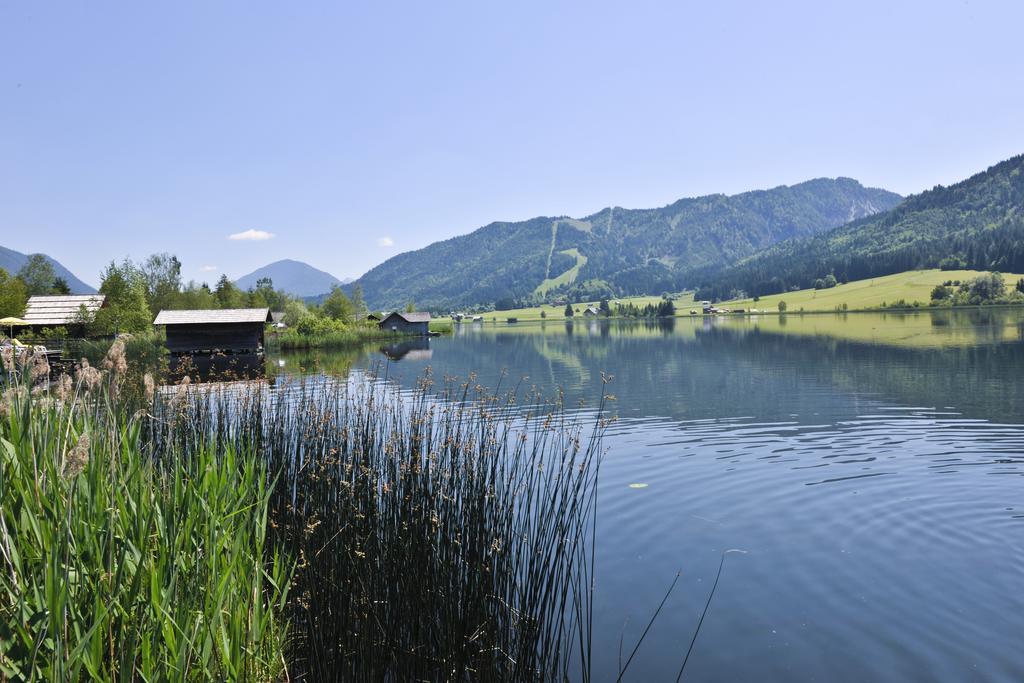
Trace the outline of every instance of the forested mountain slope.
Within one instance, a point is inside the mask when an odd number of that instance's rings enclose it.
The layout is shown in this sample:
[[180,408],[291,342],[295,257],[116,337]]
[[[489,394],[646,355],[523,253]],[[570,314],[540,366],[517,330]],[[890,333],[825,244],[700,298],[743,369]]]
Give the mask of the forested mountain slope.
[[680,200],[659,209],[608,208],[582,219],[541,217],[519,222],[495,222],[470,233],[391,258],[356,280],[373,308],[396,308],[413,301],[420,307],[437,309],[514,299],[520,302],[587,292],[626,294],[647,293],[679,288],[685,274],[696,269],[721,268],[780,241],[814,234],[891,208],[901,200],[898,194],[863,186],[853,179],[822,179],[730,196],[714,195]]
[[832,274],[840,281],[856,280],[916,269],[941,267],[1024,272],[1024,154],[1003,162],[950,187],[941,186],[908,198],[894,209],[811,237],[783,242],[726,270],[693,272],[689,279],[700,283],[698,299],[729,299],[743,293],[753,296],[811,287],[817,279]]

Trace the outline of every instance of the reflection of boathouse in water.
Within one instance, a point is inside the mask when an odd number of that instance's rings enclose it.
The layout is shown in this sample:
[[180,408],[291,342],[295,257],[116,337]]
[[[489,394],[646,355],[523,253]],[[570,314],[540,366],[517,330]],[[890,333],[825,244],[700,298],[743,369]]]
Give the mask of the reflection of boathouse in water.
[[385,355],[388,359],[395,361],[406,360],[414,361],[421,360],[429,360],[432,356],[432,351],[427,338],[420,338],[380,347],[380,352]]

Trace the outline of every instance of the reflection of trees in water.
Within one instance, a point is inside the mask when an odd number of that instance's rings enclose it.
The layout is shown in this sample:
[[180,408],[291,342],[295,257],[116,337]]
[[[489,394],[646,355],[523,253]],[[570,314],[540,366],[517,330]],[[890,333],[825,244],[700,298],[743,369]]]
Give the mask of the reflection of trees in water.
[[915,349],[837,340],[833,338],[759,332],[755,327],[738,328],[709,321],[707,325],[680,325],[676,331],[656,321],[634,323],[603,319],[593,334],[587,324],[572,323],[573,334],[562,333],[562,324],[544,332],[539,330],[481,334],[438,345],[430,362],[436,373],[464,377],[475,370],[481,383],[492,387],[504,368],[513,382],[528,376],[529,382],[551,392],[564,387],[569,403],[596,397],[602,371],[616,376],[611,390],[617,397],[619,414],[656,415],[685,419],[746,415],[787,419],[791,413],[811,414],[834,409],[846,413],[858,410],[857,403],[866,399],[913,405],[955,405],[972,416],[1017,420],[1024,411],[1024,390],[1014,379],[1024,368],[1024,345],[1005,344],[933,349]]
[[[569,404],[599,396],[601,372],[616,376],[611,390],[618,398],[616,409],[621,415],[658,416],[686,419],[747,415],[788,420],[791,414],[856,413],[864,400],[923,406],[954,406],[971,417],[1018,421],[1024,413],[1024,385],[1016,381],[1024,369],[1024,344],[1012,343],[919,349],[840,340],[827,336],[793,335],[759,331],[756,325],[739,326],[711,318],[701,321],[600,319],[482,331],[431,343],[432,357],[422,355],[423,349],[383,349],[374,345],[354,349],[286,354],[284,369],[272,357],[270,372],[322,372],[343,377],[354,366],[368,366],[382,359],[381,352],[402,358],[389,373],[409,385],[429,365],[437,376],[465,377],[474,372],[482,385],[493,388],[506,370],[505,386],[527,378],[525,386],[538,386],[550,395],[564,387]],[[937,312],[933,327],[980,340],[1003,339],[1007,329],[1017,329],[1017,336],[1024,341],[1024,320],[1013,327],[1007,311],[983,310]],[[915,325],[910,314],[890,314],[887,325]]]

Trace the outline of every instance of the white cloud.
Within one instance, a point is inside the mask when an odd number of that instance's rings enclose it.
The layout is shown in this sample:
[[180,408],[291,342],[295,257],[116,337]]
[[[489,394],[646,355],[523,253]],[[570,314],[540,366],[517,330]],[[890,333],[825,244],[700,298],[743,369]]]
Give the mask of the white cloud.
[[394,246],[394,241],[391,237],[385,236],[377,239],[377,243],[379,247],[389,247]]
[[204,265],[199,269],[203,272],[213,272],[219,269],[214,265]]
[[239,241],[257,241],[268,240],[276,236],[274,235],[276,234],[261,230],[250,229],[245,231],[229,235],[227,239]]

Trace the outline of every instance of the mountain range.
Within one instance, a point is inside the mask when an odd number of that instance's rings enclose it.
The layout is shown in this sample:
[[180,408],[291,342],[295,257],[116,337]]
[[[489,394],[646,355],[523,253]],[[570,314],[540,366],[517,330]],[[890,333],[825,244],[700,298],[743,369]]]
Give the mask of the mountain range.
[[315,268],[306,263],[289,259],[284,259],[264,266],[236,280],[235,284],[244,291],[255,287],[259,279],[270,278],[275,288],[299,297],[315,297],[329,292],[332,288],[347,283],[326,272]]
[[[313,301],[338,285],[359,286],[372,309],[396,309],[412,302],[422,309],[443,310],[488,303],[534,302],[559,298],[588,299],[612,295],[650,294],[696,287],[698,298],[715,300],[776,293],[813,286],[816,280],[832,275],[839,281],[869,278],[920,268],[939,267],[1024,272],[1024,154],[1002,162],[950,187],[940,186],[905,199],[892,192],[864,186],[850,178],[821,178],[794,185],[728,196],[720,194],[684,199],[657,209],[606,208],[583,218],[540,217],[518,222],[495,222],[469,233],[390,258],[354,281],[344,281],[302,262],[286,259],[271,263],[236,280],[238,287],[249,290],[262,278],[270,278],[276,288]],[[74,293],[96,292],[57,261],[47,256],[57,275],[65,279]],[[14,275],[29,256],[0,246],[0,267]]]
[[752,295],[773,294],[812,286],[816,279],[834,275],[840,282],[874,277],[923,268],[998,270],[1014,273],[1024,272],[1024,155],[1017,155],[950,187],[940,186],[910,197],[891,210],[807,238],[784,241],[730,267],[691,274],[691,282],[700,284],[696,295],[702,299],[729,299],[741,294]]
[[439,309],[506,300],[524,301],[565,295],[593,297],[608,294],[641,294],[677,289],[687,273],[697,270],[723,268],[787,239],[812,235],[893,208],[903,198],[889,191],[864,186],[849,178],[821,178],[794,185],[728,196],[721,194],[679,200],[663,208],[645,209],[607,208],[579,219],[568,217],[540,217],[518,222],[494,222],[473,232],[393,257],[355,280],[373,308],[398,308],[412,301],[420,308]]
[[[44,255],[53,267],[56,276],[64,279],[68,284],[72,294],[90,294],[95,293],[96,289],[85,283],[59,262],[48,255]],[[29,255],[0,246],[0,268],[4,269],[9,275],[15,275],[27,262]]]

